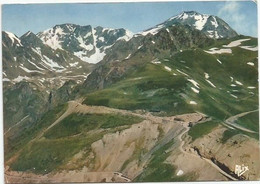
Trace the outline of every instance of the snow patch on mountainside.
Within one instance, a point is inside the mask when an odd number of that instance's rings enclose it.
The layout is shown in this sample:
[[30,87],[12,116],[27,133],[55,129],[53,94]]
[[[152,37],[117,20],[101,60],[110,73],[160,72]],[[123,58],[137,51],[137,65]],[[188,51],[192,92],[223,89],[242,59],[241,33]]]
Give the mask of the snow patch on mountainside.
[[206,80],[212,87],[216,88],[216,86],[210,81],[206,79]]
[[213,16],[214,21],[211,21],[211,24],[216,27],[215,28],[219,27],[218,26],[218,24],[216,18]]
[[189,104],[193,105],[197,105],[198,104],[194,101],[190,101]]
[[142,47],[144,46],[142,45],[141,44],[138,48],[138,50]]
[[195,80],[191,79],[186,79],[193,84],[196,88],[199,88],[199,85]]
[[199,90],[195,89],[197,88],[192,87],[191,88],[195,93],[199,93]]
[[145,36],[149,34],[155,35],[156,34],[163,28],[164,28],[164,25],[160,24],[162,25],[159,25],[154,28],[144,31],[140,33],[136,33],[138,34],[142,34],[141,35]]
[[207,80],[209,78],[209,74],[205,72],[204,75]]
[[99,37],[98,40],[101,40],[99,41],[104,42],[104,37]]
[[84,42],[83,38],[80,36],[78,38],[77,36],[78,43],[79,41],[79,46],[86,50],[90,51],[91,50],[94,48],[92,44],[90,44],[86,45]]
[[126,29],[125,31],[125,35],[121,37],[118,38],[117,41],[120,40],[122,40],[129,41],[134,35],[135,34],[130,31]]
[[38,69],[40,70],[44,70],[45,69],[41,68],[34,63],[29,60],[28,61],[28,62]]
[[258,46],[254,47],[248,46],[240,46],[240,48],[241,48],[252,51],[258,51]]
[[196,29],[201,30],[203,29],[205,24],[206,24],[207,21],[209,16],[207,15],[195,15],[194,18],[196,20],[195,25]]
[[251,62],[246,63],[251,66],[254,66],[254,64],[255,63]]
[[184,72],[179,70],[180,69],[176,69],[178,72],[186,76],[190,76]]
[[221,49],[217,50],[215,49],[213,50],[214,49],[207,51],[203,50],[207,53],[212,54],[221,54],[225,53],[230,54],[232,53],[232,50],[230,49]]
[[35,47],[37,48],[31,48],[32,50],[40,56],[42,56],[41,53],[41,48],[39,47]]
[[59,49],[63,50],[63,47],[62,49],[60,38],[64,35],[66,34],[64,33],[62,28],[58,27],[56,29],[52,28],[46,30],[42,32],[40,38],[43,42],[45,44],[49,46],[54,49],[54,50]]
[[236,80],[235,83],[239,85],[243,85],[241,82]]
[[41,61],[45,62],[43,63],[49,66],[50,68],[54,70],[59,69],[64,69],[64,67],[59,65],[51,59],[44,55],[43,54],[44,59]]
[[238,97],[232,94],[230,94],[231,96],[237,99]]
[[24,76],[18,76],[18,77],[12,80],[12,81],[17,82],[19,82],[23,80],[27,80],[31,78]]
[[222,63],[218,58],[217,60],[221,65]]
[[129,59],[131,56],[131,54],[130,54],[124,59]]
[[232,47],[236,47],[240,45],[241,45],[242,42],[250,40],[251,39],[240,39],[238,40],[230,42],[228,45],[223,45],[223,47],[228,47],[228,48]]
[[83,38],[85,39],[91,36],[92,36],[91,32],[88,32]]
[[172,69],[170,67],[166,66],[163,67],[168,71],[172,71]]
[[7,82],[11,81],[11,80],[7,78],[3,78],[2,80],[3,82]]
[[246,87],[249,89],[255,89],[257,87],[251,86]]
[[30,70],[22,66],[18,66],[26,72],[29,73],[39,73],[43,74],[43,73],[37,70]]
[[96,31],[93,27],[92,29],[93,40],[93,48],[95,48],[95,53],[90,56],[87,56],[87,52],[86,51],[82,51],[74,52],[74,55],[81,59],[81,60],[86,62],[95,64],[102,60],[104,58],[105,54],[104,50],[103,53],[97,46],[97,42],[98,38],[97,38],[98,36],[96,35]]
[[[127,30],[116,29],[97,27],[94,28],[90,26],[82,26],[70,24],[64,25],[58,25],[52,28],[46,30],[37,34],[37,35],[43,42],[45,44],[49,46],[54,50],[59,49],[66,50],[70,52],[82,60],[89,63],[97,63],[103,59],[105,55],[105,51],[114,45],[116,41],[122,40],[129,41],[133,37],[133,33],[131,31]],[[82,28],[84,32],[86,28],[90,30],[83,34],[81,31]],[[116,40],[114,40],[114,36],[116,36]],[[111,40],[109,36],[113,37]],[[110,43],[112,39],[113,43]],[[93,37],[93,41],[92,38],[89,37]]]
[[80,62],[76,62],[74,63],[70,63],[68,64],[72,67],[76,67],[79,63]]

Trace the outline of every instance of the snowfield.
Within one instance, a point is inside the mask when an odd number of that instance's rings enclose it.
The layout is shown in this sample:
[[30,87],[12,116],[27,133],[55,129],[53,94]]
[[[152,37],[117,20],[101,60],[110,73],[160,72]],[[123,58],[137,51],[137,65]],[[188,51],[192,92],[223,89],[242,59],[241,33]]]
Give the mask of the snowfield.
[[218,50],[214,48],[213,50],[213,48],[208,51],[203,50],[207,53],[212,54],[221,54],[225,53],[230,54],[232,53],[232,50],[230,49],[218,49]]
[[258,51],[258,46],[254,47],[248,46],[240,46],[240,48],[241,48],[252,51]]
[[239,40],[233,41],[231,42],[227,45],[223,45],[223,47],[228,47],[228,48],[232,47],[236,47],[240,45],[241,45],[242,42],[250,40],[251,39],[241,39]]

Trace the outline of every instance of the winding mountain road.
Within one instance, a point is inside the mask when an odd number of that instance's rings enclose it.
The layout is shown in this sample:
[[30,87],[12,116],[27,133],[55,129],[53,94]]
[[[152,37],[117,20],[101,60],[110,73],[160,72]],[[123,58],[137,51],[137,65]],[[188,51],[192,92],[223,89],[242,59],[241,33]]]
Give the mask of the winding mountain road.
[[232,116],[225,120],[224,123],[228,125],[243,131],[250,133],[260,133],[246,128],[242,126],[235,123],[235,122],[237,119],[247,115],[251,113],[259,111],[259,109],[256,109],[256,110],[245,112]]

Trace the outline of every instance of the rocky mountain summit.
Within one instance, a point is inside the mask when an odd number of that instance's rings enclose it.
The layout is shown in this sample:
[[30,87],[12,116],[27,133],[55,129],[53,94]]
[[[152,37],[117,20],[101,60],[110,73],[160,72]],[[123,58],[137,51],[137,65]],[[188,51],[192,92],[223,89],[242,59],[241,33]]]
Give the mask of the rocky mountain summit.
[[173,26],[180,25],[186,25],[190,26],[195,29],[200,31],[206,35],[210,38],[218,39],[225,38],[230,38],[234,37],[238,35],[227,23],[218,17],[213,15],[201,14],[197,12],[193,11],[184,11],[182,13],[172,17],[160,24],[141,33],[139,34],[143,35],[147,35],[148,33],[155,34],[160,30],[163,29]]

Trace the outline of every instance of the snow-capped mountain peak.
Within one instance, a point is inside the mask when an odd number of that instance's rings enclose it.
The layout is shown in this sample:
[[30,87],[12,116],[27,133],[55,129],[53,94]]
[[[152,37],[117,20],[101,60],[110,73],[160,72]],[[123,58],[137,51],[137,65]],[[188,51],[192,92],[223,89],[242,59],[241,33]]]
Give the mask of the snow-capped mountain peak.
[[140,33],[137,34],[140,35],[144,35],[144,36],[150,33],[151,34],[156,34],[162,29],[163,29],[180,24],[183,25],[187,25],[206,34],[208,37],[216,39],[223,38],[230,38],[238,35],[237,34],[226,22],[216,16],[204,14],[199,13],[195,11],[185,11],[183,12],[170,18],[164,22],[154,27],[144,31]]
[[39,37],[43,42],[44,43],[54,49],[62,49],[61,43],[60,43],[61,41],[60,40],[62,39],[62,35],[64,35],[63,29],[61,27],[57,26],[56,26],[52,28],[50,28],[46,30],[41,33],[38,33],[37,36],[39,36]]
[[200,14],[194,11],[188,11],[190,12],[185,12],[181,13],[179,17],[174,19],[178,20],[177,19],[184,21],[188,19],[189,19],[193,18],[195,21],[194,26],[195,26],[197,30],[202,30],[207,21],[210,16],[205,14]]
[[125,29],[118,29],[104,28],[99,26],[97,27],[93,27],[89,25],[83,26],[72,24],[63,24],[61,25],[57,25],[44,31],[37,34],[37,35],[43,42],[45,44],[56,50],[56,49],[60,49],[68,51],[72,53],[80,59],[89,63],[96,63],[102,60],[105,55],[106,50],[110,48],[116,41],[121,40],[129,41],[132,37],[133,33]]

